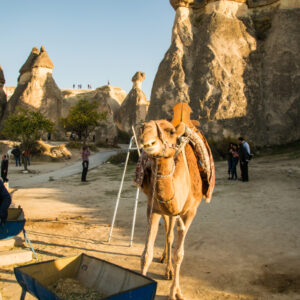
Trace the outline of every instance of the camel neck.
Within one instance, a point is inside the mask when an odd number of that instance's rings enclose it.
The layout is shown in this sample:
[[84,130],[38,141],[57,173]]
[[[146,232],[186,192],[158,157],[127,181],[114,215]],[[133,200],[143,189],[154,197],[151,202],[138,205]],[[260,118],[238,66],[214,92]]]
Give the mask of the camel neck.
[[175,163],[172,157],[168,158],[159,158],[156,160],[157,166],[157,174],[160,176],[167,176],[171,174],[174,170],[174,165]]

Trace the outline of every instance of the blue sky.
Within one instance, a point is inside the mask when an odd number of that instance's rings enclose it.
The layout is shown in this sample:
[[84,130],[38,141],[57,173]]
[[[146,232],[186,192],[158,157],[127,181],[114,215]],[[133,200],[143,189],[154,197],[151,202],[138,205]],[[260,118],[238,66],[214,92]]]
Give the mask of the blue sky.
[[150,99],[151,88],[158,66],[170,44],[172,27],[175,13],[168,0],[105,0],[87,0],[83,1],[73,0],[53,0],[49,1],[23,0],[10,0],[1,2],[0,23],[1,32],[0,63],[4,72],[7,86],[16,86],[20,68],[27,58],[33,46],[39,46],[44,45],[54,65],[53,75],[56,82],[60,88],[72,88],[72,84],[82,84],[84,89],[89,82],[93,88],[105,85],[109,79],[111,85],[120,87],[129,92],[132,85],[131,79],[136,71],[144,71],[147,76],[143,84],[143,90]]

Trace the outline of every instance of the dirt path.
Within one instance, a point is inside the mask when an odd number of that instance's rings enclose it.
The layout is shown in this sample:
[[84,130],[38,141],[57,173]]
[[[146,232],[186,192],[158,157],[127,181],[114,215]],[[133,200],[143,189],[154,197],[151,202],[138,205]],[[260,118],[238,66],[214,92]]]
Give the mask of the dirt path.
[[[42,174],[25,178],[20,178],[10,184],[10,187],[14,187],[13,188],[21,186],[22,187],[29,187],[42,184],[41,183],[49,181],[49,177],[52,180],[56,180],[74,175],[82,172],[82,164],[81,160],[80,160],[73,163],[72,164],[56,170]],[[107,151],[103,152],[96,153],[90,156],[89,161],[89,170],[93,169],[104,163],[108,158],[117,153],[117,151]]]
[[[183,292],[187,299],[196,300],[228,299],[232,300],[243,299],[264,299],[296,300],[300,298],[300,158],[282,155],[255,159],[249,164],[251,182],[227,181],[225,161],[216,163],[217,176],[216,189],[211,204],[201,203],[196,217],[187,236],[185,247],[185,255],[181,272],[181,283]],[[75,175],[50,182],[41,183],[38,187],[19,188],[13,195],[13,201],[23,206],[28,221],[26,227],[40,260],[45,260],[65,256],[75,255],[83,252],[138,271],[140,267],[140,258],[145,241],[146,215],[146,200],[142,195],[139,205],[134,246],[130,248],[128,246],[135,194],[135,187],[131,185],[134,166],[130,166],[113,236],[124,240],[112,239],[110,246],[106,243],[123,167],[104,164],[88,172],[88,183],[80,183],[80,175]],[[163,233],[161,225],[154,254],[155,259],[150,268],[149,276],[158,281],[157,300],[166,300],[170,285],[169,281],[164,280],[164,266],[156,261],[163,249]],[[19,299],[20,289],[15,280],[12,267],[0,268],[0,290],[4,299]],[[35,299],[27,295],[26,300]]]

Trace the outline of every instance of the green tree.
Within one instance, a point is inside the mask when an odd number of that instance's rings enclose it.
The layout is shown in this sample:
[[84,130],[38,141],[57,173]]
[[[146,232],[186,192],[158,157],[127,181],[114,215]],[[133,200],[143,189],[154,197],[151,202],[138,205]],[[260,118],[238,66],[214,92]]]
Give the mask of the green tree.
[[48,119],[39,111],[32,111],[27,109],[21,108],[16,113],[12,114],[5,120],[4,125],[3,134],[8,138],[14,140],[20,141],[23,149],[32,150],[37,140],[41,138],[43,134],[48,132],[53,133],[54,131],[54,123]]
[[[3,134],[9,139],[15,140],[21,142],[21,149],[30,151],[34,150],[37,140],[41,138],[43,134],[48,133],[54,132],[54,123],[45,117],[44,117],[42,113],[38,111],[32,111],[27,109],[21,108],[16,113],[12,114],[5,120],[4,125]],[[24,158],[24,169],[27,170],[27,162]]]
[[106,120],[107,112],[99,113],[98,110],[98,104],[95,102],[90,102],[85,99],[81,99],[76,105],[71,108],[67,117],[62,119],[62,122],[64,126],[66,131],[71,131],[76,133],[80,138],[83,137],[83,143],[85,144],[87,139],[90,134],[99,124],[101,120]]

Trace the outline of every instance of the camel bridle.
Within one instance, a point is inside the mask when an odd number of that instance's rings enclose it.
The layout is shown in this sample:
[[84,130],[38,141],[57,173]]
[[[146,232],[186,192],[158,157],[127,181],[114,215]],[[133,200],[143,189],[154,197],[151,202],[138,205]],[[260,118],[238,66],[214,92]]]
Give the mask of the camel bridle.
[[151,155],[151,157],[155,159],[157,165],[157,159],[160,158],[165,158],[165,154],[168,148],[176,150],[175,154],[173,157],[173,164],[172,169],[170,173],[165,175],[157,174],[157,172],[152,172],[156,175],[155,177],[160,179],[167,178],[173,175],[175,171],[176,163],[176,159],[178,155],[179,155],[181,151],[183,153],[184,161],[187,169],[188,171],[188,167],[185,153],[184,149],[186,145],[190,141],[189,138],[185,137],[182,136],[178,138],[179,144],[171,144],[166,141],[163,131],[157,121],[154,121],[155,124],[157,129],[157,135],[161,142],[162,142],[163,148],[162,154],[158,155]]

